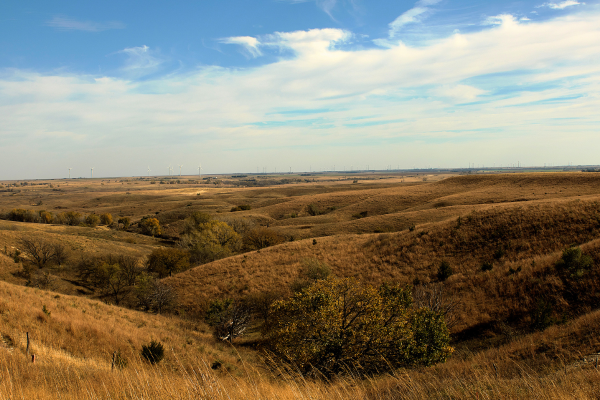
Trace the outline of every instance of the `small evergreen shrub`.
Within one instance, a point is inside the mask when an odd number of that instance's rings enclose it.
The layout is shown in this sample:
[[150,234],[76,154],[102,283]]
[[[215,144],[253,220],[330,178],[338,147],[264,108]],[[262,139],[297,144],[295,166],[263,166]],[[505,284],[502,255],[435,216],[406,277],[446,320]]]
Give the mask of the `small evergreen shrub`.
[[156,364],[160,362],[164,357],[164,346],[159,342],[153,339],[150,344],[146,345],[142,345],[141,356],[145,359],[151,364]]

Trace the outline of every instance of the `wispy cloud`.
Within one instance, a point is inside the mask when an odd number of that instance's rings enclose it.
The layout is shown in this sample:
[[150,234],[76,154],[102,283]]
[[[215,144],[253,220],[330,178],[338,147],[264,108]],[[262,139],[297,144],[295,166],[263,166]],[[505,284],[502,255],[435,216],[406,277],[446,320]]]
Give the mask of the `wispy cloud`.
[[290,3],[300,3],[313,2],[334,21],[337,21],[333,15],[333,11],[339,3],[349,4],[349,5],[354,11],[358,10],[357,0],[276,0],[278,1],[282,1]]
[[[227,68],[208,66],[170,76],[154,75],[152,79],[137,80],[126,77],[93,77],[85,75],[47,75],[25,71],[5,71],[0,77],[0,141],[5,151],[0,159],[0,170],[13,171],[9,166],[34,154],[46,165],[48,153],[34,132],[52,132],[58,168],[47,173],[64,177],[65,158],[78,156],[82,165],[103,167],[107,174],[120,175],[137,172],[132,165],[147,166],[150,160],[161,160],[166,175],[168,164],[196,165],[202,155],[202,165],[215,171],[247,171],[267,165],[292,166],[293,170],[308,170],[308,163],[355,164],[360,160],[383,166],[400,159],[404,167],[424,164],[461,165],[465,156],[478,157],[485,163],[529,158],[530,162],[597,162],[600,97],[600,31],[597,11],[531,23],[521,23],[512,15],[497,16],[496,23],[473,32],[451,34],[416,47],[401,43],[387,48],[355,50],[335,45],[353,35],[339,28],[277,33],[247,41],[265,54],[280,47],[291,50],[291,55],[253,68]],[[162,57],[147,46],[124,48],[129,68],[145,71],[160,68]],[[105,156],[107,149],[121,156],[108,163]],[[558,125],[556,118],[572,118]],[[358,125],[356,118],[370,116]],[[72,141],[71,133],[81,138]]]
[[159,66],[164,62],[164,60],[155,55],[148,46],[144,45],[143,46],[126,48],[117,52],[117,54],[125,54],[127,57],[123,70],[128,73],[138,76],[145,75],[156,71]]
[[255,58],[262,55],[261,51],[258,47],[260,43],[257,38],[246,36],[240,36],[238,37],[234,37],[224,38],[219,40],[221,43],[241,45],[246,52],[250,57]]
[[583,5],[586,3],[576,1],[574,0],[565,0],[565,1],[558,3],[547,2],[537,7],[548,7],[552,9],[564,9],[568,7],[579,5]]
[[430,11],[430,6],[438,3],[442,0],[419,0],[414,7],[408,10],[399,16],[392,22],[389,25],[389,37],[394,38],[400,31],[405,25],[412,23],[420,22]]
[[75,30],[91,32],[97,32],[114,29],[123,29],[126,27],[124,23],[117,21],[102,22],[86,21],[81,21],[64,16],[55,16],[54,18],[46,22],[46,25],[63,30]]

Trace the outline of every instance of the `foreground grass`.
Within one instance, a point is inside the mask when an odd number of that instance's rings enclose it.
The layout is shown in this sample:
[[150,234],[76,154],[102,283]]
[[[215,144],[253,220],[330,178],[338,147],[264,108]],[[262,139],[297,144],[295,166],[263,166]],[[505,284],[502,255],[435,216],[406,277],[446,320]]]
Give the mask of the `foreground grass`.
[[270,372],[259,373],[256,369],[246,370],[244,374],[238,377],[211,369],[208,364],[199,360],[194,364],[167,367],[161,366],[152,367],[140,361],[135,361],[122,371],[90,365],[66,365],[44,362],[29,363],[23,354],[0,351],[0,398],[5,399],[255,399],[427,399],[435,398],[450,399],[597,399],[600,388],[600,372],[594,368],[581,368],[542,375],[517,363],[512,364],[516,372],[509,377],[497,375],[491,363],[473,364],[450,363],[444,366],[417,371],[400,371],[389,376],[373,379],[344,378],[331,383],[310,381],[284,373],[274,378]]

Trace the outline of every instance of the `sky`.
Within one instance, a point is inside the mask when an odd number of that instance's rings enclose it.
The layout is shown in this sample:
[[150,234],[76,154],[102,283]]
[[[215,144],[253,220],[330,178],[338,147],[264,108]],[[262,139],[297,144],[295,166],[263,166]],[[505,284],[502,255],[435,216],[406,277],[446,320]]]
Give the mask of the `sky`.
[[453,168],[506,166],[581,165],[600,165],[600,0],[517,1],[433,0],[318,0],[74,1],[8,0],[0,3],[0,179],[46,179],[72,177],[101,177],[160,175],[197,173],[200,165],[204,174],[402,168]]

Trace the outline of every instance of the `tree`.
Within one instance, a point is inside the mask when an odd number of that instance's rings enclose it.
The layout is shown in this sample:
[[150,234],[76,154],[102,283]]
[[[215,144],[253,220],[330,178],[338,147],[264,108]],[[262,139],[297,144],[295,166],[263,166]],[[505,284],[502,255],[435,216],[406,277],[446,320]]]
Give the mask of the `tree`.
[[68,260],[69,256],[69,254],[66,248],[63,244],[59,243],[52,244],[53,250],[52,260],[58,264],[58,266],[60,266]]
[[140,227],[142,228],[142,232],[145,234],[153,236],[157,236],[161,234],[161,230],[159,221],[155,218],[148,217],[144,217],[140,222]]
[[124,230],[125,230],[129,227],[130,223],[130,218],[128,217],[120,217],[118,220],[118,225],[123,227],[121,228]]
[[62,216],[63,221],[68,225],[72,226],[76,226],[80,224],[81,223],[81,219],[82,217],[80,213],[73,211],[68,211],[70,212],[63,213]]
[[279,244],[283,242],[283,237],[273,230],[265,227],[260,227],[252,230],[245,235],[243,239],[244,244],[247,249],[252,250],[257,250]]
[[198,225],[200,231],[192,230],[188,233],[182,236],[181,246],[190,249],[191,262],[196,263],[205,263],[229,256],[235,252],[239,251],[241,247],[241,237],[230,226],[223,222],[214,220],[209,221]]
[[100,222],[100,218],[98,215],[94,214],[89,214],[85,219],[85,224],[90,227],[96,227]]
[[249,307],[243,301],[234,301],[230,299],[211,301],[207,315],[207,321],[213,328],[213,333],[216,338],[229,341],[231,343],[237,337],[243,336],[250,322],[251,315]]
[[123,271],[119,264],[111,264],[104,262],[98,268],[97,274],[99,278],[100,287],[106,294],[108,296],[112,297],[116,305],[119,305],[120,303],[129,291],[130,287],[127,276]]
[[100,215],[100,220],[101,224],[108,226],[112,225],[113,221],[113,218],[111,214],[109,213],[105,213]]
[[188,252],[180,249],[172,248],[159,248],[152,251],[148,258],[147,265],[148,272],[159,274],[158,277],[162,279],[167,276],[170,276],[174,273],[188,269],[190,265]]
[[31,258],[34,263],[41,269],[45,267],[49,263],[53,260],[54,252],[54,248],[53,244],[41,239],[27,238],[23,238],[20,242],[24,250]]
[[160,314],[161,312],[170,307],[175,303],[176,296],[174,290],[168,285],[161,282],[148,274],[141,274],[134,291],[138,301],[138,306],[142,307],[145,311],[155,311]]
[[427,309],[416,309],[411,307],[412,300],[409,289],[396,286],[383,286],[379,288],[360,284],[352,279],[318,280],[290,299],[275,302],[272,307],[270,319],[263,332],[272,351],[286,361],[295,364],[304,374],[315,373],[329,375],[356,369],[369,373],[403,366],[428,365],[445,361],[451,353],[448,330],[441,315]]

